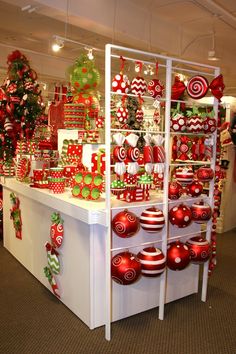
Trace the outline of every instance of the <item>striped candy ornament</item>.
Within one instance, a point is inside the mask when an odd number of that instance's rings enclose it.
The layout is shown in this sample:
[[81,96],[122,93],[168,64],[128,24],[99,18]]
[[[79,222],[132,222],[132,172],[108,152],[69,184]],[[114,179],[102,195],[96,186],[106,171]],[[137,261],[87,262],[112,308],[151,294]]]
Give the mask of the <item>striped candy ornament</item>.
[[136,95],[140,95],[140,96],[144,95],[147,90],[147,83],[143,77],[138,76],[134,78],[131,83],[131,90],[132,94]]
[[137,256],[141,263],[141,274],[148,277],[156,277],[160,275],[160,274],[164,272],[166,264],[166,259],[163,253],[160,249],[153,247],[147,247],[140,251]]
[[50,250],[49,252],[48,250],[47,255],[48,264],[53,274],[58,275],[60,272],[60,263],[59,259],[56,254],[52,254]]
[[176,180],[180,183],[184,185],[190,184],[193,180],[194,175],[193,171],[191,167],[180,167],[176,169],[175,174]]
[[200,117],[198,116],[191,116],[187,121],[187,131],[193,133],[198,133],[203,132],[204,128],[204,123]]
[[159,231],[163,228],[165,224],[165,220],[163,212],[161,210],[154,207],[152,207],[145,210],[141,213],[140,220],[140,226],[146,231],[150,233],[154,233]]
[[144,113],[143,108],[142,110],[141,108],[136,111],[135,119],[136,117],[136,123],[137,121],[140,125],[142,122],[144,117]]

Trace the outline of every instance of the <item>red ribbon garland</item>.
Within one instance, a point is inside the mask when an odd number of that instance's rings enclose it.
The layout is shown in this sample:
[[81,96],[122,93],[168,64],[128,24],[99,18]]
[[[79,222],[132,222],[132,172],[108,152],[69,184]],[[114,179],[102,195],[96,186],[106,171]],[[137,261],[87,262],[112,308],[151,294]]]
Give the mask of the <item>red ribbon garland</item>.
[[126,59],[123,58],[123,56],[120,56],[120,71],[123,72],[125,61]]

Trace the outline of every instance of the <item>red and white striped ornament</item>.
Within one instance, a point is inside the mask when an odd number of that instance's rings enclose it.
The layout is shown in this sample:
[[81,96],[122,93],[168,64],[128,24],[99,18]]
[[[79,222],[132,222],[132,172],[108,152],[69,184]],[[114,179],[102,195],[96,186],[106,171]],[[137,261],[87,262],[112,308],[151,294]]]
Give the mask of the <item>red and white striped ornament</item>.
[[164,227],[165,223],[165,219],[162,210],[158,209],[154,207],[152,207],[145,210],[141,213],[140,220],[140,226],[146,231],[150,233],[155,233],[159,231]]
[[147,90],[147,83],[145,79],[142,77],[138,76],[134,78],[131,83],[131,90],[132,94],[140,96],[144,95]]
[[178,167],[175,172],[175,176],[177,181],[182,184],[185,185],[190,184],[192,182],[194,175],[193,171],[191,167]]
[[156,277],[160,275],[160,274],[164,272],[166,264],[166,259],[163,253],[160,249],[153,247],[147,247],[140,251],[137,256],[141,263],[141,274],[148,277]]
[[204,122],[203,122],[201,117],[197,116],[193,116],[189,118],[188,117],[187,124],[187,131],[191,133],[198,133],[203,132],[204,128]]
[[135,119],[136,117],[136,123],[137,121],[140,125],[143,121],[144,116],[144,112],[142,108],[139,108],[136,112]]

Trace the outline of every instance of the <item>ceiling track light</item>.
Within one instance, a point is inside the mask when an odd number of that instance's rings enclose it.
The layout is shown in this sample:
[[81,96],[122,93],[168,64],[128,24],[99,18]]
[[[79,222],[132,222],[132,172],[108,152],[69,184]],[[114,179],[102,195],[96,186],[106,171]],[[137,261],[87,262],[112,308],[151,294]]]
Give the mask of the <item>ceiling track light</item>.
[[215,31],[213,31],[212,34],[212,49],[208,51],[208,60],[212,61],[216,61],[220,60],[219,57],[216,56],[215,43]]
[[64,40],[57,36],[54,36],[54,40],[52,44],[52,50],[55,52],[59,52],[61,48],[62,49],[64,46]]
[[35,7],[31,5],[27,5],[21,8],[22,11],[27,11],[29,13],[35,12],[37,8],[38,7]]
[[87,56],[89,60],[93,60],[94,58],[93,52],[93,48],[84,48],[88,51]]
[[[88,51],[87,55],[90,60],[92,60],[94,59],[94,55],[93,53],[94,51],[98,51],[103,52],[103,50],[99,48],[93,47],[89,47],[88,44],[83,43],[64,37],[62,37],[58,35],[53,35],[53,39],[52,48],[53,51],[58,51],[62,48],[63,48],[66,42],[74,44],[84,48],[84,49]],[[54,48],[55,46],[56,50]]]

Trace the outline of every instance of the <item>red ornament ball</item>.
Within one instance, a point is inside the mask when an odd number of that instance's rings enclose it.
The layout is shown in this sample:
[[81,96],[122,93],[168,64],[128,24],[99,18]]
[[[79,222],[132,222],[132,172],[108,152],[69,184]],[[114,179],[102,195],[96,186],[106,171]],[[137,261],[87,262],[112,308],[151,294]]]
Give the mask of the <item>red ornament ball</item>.
[[127,76],[122,74],[116,74],[112,81],[112,91],[121,94],[121,93],[125,93],[127,94],[129,90],[129,81]]
[[164,215],[162,211],[161,210],[154,207],[150,207],[142,212],[140,218],[140,226],[146,231],[150,233],[155,233],[159,231],[164,227],[165,221]]
[[132,94],[141,96],[144,95],[147,90],[147,83],[143,77],[138,76],[134,78],[131,83],[131,90]]
[[191,206],[192,218],[193,221],[200,224],[204,223],[210,220],[212,213],[212,211],[210,205],[206,203],[203,202],[205,201],[201,201],[195,203]]
[[169,199],[174,200],[175,200],[179,199],[182,194],[182,188],[181,184],[175,181],[174,182],[170,182],[169,184],[168,195]]
[[186,131],[187,123],[187,117],[184,116],[180,114],[176,114],[175,116],[171,117],[170,128],[171,131],[178,132],[184,132]]
[[191,238],[186,242],[186,243],[189,248],[190,252],[191,262],[196,263],[201,263],[206,262],[209,258],[211,253],[211,249],[210,244],[206,239],[201,236],[196,236]]
[[185,166],[187,167],[178,167],[175,172],[175,176],[177,181],[182,184],[185,185],[190,184],[192,182],[194,175],[192,168],[193,167],[189,167]]
[[211,167],[203,166],[205,167],[200,167],[197,171],[197,178],[200,180],[198,181],[207,182],[212,180],[214,176],[214,172]]
[[156,99],[161,98],[163,95],[164,90],[164,86],[159,79],[152,79],[148,84],[148,92],[150,96]]
[[137,256],[132,253],[128,252],[121,252],[113,257],[111,261],[111,275],[113,280],[117,283],[123,285],[128,285],[133,283],[138,279],[141,274],[141,264]]
[[160,249],[153,247],[147,247],[140,251],[137,256],[139,259],[141,263],[141,271],[142,275],[149,277],[155,277],[160,275],[165,269],[166,264],[166,260],[164,255],[162,251]]
[[192,216],[191,209],[186,205],[182,203],[170,209],[169,214],[169,219],[172,225],[176,226],[180,228],[184,228],[188,226],[191,222],[192,220]]
[[188,195],[192,196],[193,197],[197,197],[202,194],[203,188],[203,184],[196,180],[195,179],[192,183],[187,186],[187,191]]
[[217,126],[217,124],[216,119],[210,117],[206,117],[203,123],[204,127],[204,132],[207,133],[212,133],[216,130]]
[[127,238],[131,237],[137,233],[139,229],[140,225],[139,224],[139,220],[135,214],[125,209],[125,210],[120,212],[113,217],[112,222],[112,228],[116,235],[122,238]]
[[187,245],[179,241],[177,241],[168,245],[167,254],[167,264],[168,268],[175,271],[180,270],[182,270],[188,266],[190,262],[190,251]]
[[119,107],[117,110],[116,115],[119,122],[122,123],[122,124],[127,122],[128,118],[128,109],[125,107]]

